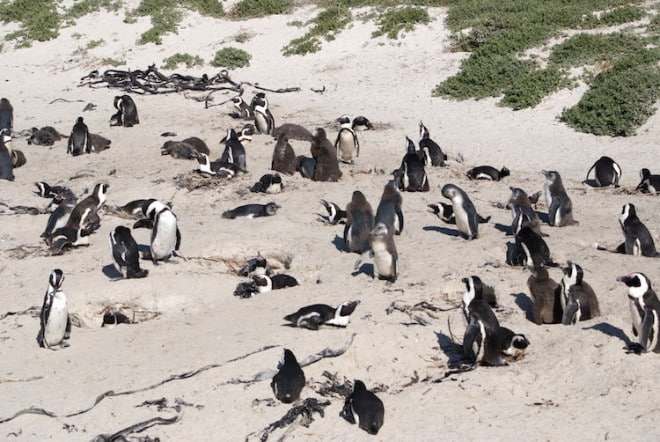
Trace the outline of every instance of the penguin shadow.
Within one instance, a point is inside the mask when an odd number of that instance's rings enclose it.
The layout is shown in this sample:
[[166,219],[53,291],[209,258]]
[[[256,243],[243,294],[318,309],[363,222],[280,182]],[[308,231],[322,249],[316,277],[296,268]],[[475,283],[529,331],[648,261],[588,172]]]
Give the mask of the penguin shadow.
[[375,278],[375,272],[374,265],[371,263],[363,263],[358,269],[351,273],[351,276],[355,277],[363,273],[366,275],[370,276],[371,278]]
[[113,264],[109,264],[102,267],[102,273],[107,277],[112,280],[122,279],[123,275],[119,272]]
[[332,243],[338,251],[343,252],[347,252],[346,243],[344,240],[344,238],[338,235],[335,235],[334,240],[333,238]]
[[506,234],[506,236],[513,236],[513,233],[510,225],[501,224],[499,223],[495,223],[494,226],[495,229]]
[[423,227],[424,232],[425,231],[432,231],[441,233],[450,236],[456,237],[460,237],[460,232],[456,229],[452,229],[444,227],[436,226],[427,226]]
[[525,316],[528,321],[534,322],[533,317],[533,302],[527,294],[521,292],[519,293],[512,293],[511,296],[515,297],[515,302],[521,310],[525,312]]
[[448,359],[448,366],[452,366],[464,362],[465,358],[462,343],[458,343],[453,340],[451,336],[446,335],[441,332],[435,332],[438,343],[440,348],[445,355]]
[[605,322],[602,322],[589,327],[583,327],[582,330],[596,330],[601,332],[609,336],[618,338],[623,341],[626,345],[626,347],[630,347],[634,342],[630,340],[630,339],[622,329]]
[[598,188],[600,187],[595,179],[588,179],[584,181],[583,180],[582,184],[585,184],[590,187],[594,188]]

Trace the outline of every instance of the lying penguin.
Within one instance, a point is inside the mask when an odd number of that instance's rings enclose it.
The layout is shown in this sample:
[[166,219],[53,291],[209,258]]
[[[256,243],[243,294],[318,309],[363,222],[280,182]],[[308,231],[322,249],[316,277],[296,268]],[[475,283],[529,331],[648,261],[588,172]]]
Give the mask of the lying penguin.
[[326,324],[338,327],[347,327],[351,315],[360,301],[347,301],[335,308],[325,304],[315,304],[303,307],[296,312],[288,315],[283,318],[292,323],[297,327],[313,330],[318,330],[319,326]]

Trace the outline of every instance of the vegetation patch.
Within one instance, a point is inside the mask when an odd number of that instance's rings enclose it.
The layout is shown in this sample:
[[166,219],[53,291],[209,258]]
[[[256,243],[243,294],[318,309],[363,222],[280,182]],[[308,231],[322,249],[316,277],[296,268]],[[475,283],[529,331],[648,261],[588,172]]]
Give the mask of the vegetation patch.
[[202,58],[198,56],[194,56],[190,54],[184,53],[175,53],[175,54],[163,60],[162,68],[168,70],[172,70],[178,67],[178,65],[183,64],[188,68],[191,68],[195,66],[203,66],[204,62]]
[[126,64],[126,61],[124,60],[115,59],[111,58],[103,58],[101,61],[102,65],[108,65],[114,67],[116,67],[121,66]]
[[5,35],[5,40],[17,40],[17,47],[26,47],[30,46],[32,41],[46,41],[55,38],[59,35],[59,30],[61,19],[56,7],[56,2],[51,0],[15,0],[12,2],[4,2],[0,3],[0,19],[3,23],[16,22],[21,23],[22,29]]
[[123,3],[121,0],[81,0],[75,2],[64,14],[65,19],[73,20],[94,12],[100,11],[102,9],[109,11],[118,11],[121,7]]
[[291,11],[293,4],[292,0],[242,0],[237,3],[232,11],[231,15],[236,18],[243,19],[273,15],[278,15],[285,14]]
[[372,33],[373,38],[384,35],[391,39],[397,39],[401,32],[411,32],[417,24],[422,24],[426,25],[431,21],[427,10],[419,7],[409,6],[399,8],[391,8],[385,11],[377,20],[378,29]]
[[251,58],[250,54],[244,50],[236,48],[228,47],[217,51],[214,58],[210,63],[214,67],[220,67],[230,69],[240,68],[249,66]]

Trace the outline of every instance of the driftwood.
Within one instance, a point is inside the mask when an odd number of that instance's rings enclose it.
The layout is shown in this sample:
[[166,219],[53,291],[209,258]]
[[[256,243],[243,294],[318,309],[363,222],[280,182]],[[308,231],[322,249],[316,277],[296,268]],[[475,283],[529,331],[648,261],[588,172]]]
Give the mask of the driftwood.
[[[279,428],[283,428],[294,423],[298,416],[301,416],[300,424],[307,427],[314,421],[313,415],[314,411],[324,418],[324,408],[330,404],[330,401],[321,402],[315,398],[307,398],[299,405],[294,406],[280,419],[270,424],[265,428],[259,431],[259,439],[261,442],[265,442],[273,431]],[[245,440],[249,440],[250,437],[255,435],[255,433],[250,433]]]
[[405,304],[401,301],[393,301],[386,310],[387,315],[391,314],[394,310],[407,314],[412,321],[414,321],[413,324],[417,324],[425,326],[431,324],[431,321],[416,313],[419,312],[424,313],[433,319],[439,319],[434,313],[437,312],[444,312],[453,310],[459,307],[455,307],[443,308],[435,306],[425,301],[420,302],[412,306]]
[[[132,425],[121,430],[113,434],[104,434],[98,435],[92,439],[92,442],[102,442],[127,441],[126,436],[135,433],[139,433],[156,425],[171,425],[181,420],[182,414],[178,414],[170,418],[155,417]],[[156,441],[160,439],[156,438],[153,439],[147,436],[139,438],[140,441]]]

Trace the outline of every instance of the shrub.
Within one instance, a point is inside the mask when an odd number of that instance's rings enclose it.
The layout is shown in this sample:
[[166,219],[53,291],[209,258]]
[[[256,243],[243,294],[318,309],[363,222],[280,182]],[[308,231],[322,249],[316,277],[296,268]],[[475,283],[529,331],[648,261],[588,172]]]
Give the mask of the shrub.
[[390,8],[379,17],[377,25],[378,29],[372,33],[372,37],[376,37],[385,35],[391,39],[397,39],[400,32],[409,32],[414,29],[415,25],[420,24],[428,24],[430,20],[427,10],[417,7],[409,7]]
[[204,65],[204,60],[200,57],[185,53],[175,53],[175,54],[163,60],[164,64],[162,66],[163,69],[172,70],[176,68],[180,64],[185,64],[187,68]]
[[243,19],[255,17],[260,17],[270,15],[277,15],[289,13],[293,5],[292,0],[240,0],[235,6],[232,12],[232,15],[237,18]]
[[251,55],[242,49],[228,47],[217,51],[214,58],[210,63],[214,67],[221,67],[231,69],[245,67],[249,66],[251,58]]

